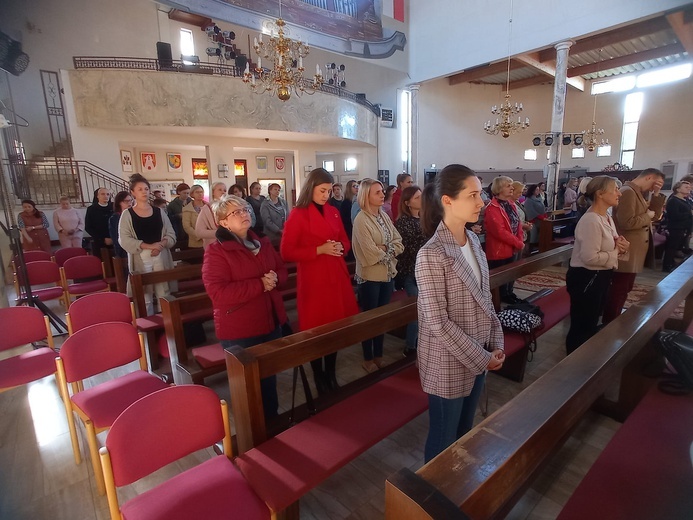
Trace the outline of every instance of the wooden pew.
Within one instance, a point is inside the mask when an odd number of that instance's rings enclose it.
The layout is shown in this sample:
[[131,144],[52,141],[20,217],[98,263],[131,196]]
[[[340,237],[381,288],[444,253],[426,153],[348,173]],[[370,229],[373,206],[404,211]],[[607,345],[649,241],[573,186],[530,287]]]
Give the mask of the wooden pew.
[[573,217],[566,218],[557,215],[553,218],[539,221],[540,228],[539,231],[539,252],[544,252],[554,248],[557,246],[555,236],[555,229],[562,226],[573,225],[577,220]]
[[[681,301],[685,300],[684,318],[678,324],[681,330],[686,330],[693,320],[693,258],[687,261],[661,282],[640,301],[508,403],[415,473],[405,468],[386,481],[386,519],[429,519],[458,518],[452,514],[441,514],[442,509],[448,513],[461,510],[472,519],[501,518],[509,512],[551,455],[559,449],[583,415],[649,343],[653,336],[668,320]],[[646,391],[646,385],[634,385],[622,380],[618,405],[632,409]]]
[[178,249],[171,252],[172,258],[174,262],[184,262],[190,264],[201,264],[203,260],[204,254],[204,248],[198,248]]

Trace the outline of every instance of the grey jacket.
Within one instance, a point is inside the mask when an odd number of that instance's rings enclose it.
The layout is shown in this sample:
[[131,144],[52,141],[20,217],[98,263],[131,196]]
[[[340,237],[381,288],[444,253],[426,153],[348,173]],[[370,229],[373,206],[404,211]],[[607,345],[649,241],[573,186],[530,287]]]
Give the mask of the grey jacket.
[[275,205],[269,198],[262,202],[260,211],[264,228],[264,232],[272,241],[280,238],[289,213],[288,206],[285,200],[281,198],[278,198],[279,205]]

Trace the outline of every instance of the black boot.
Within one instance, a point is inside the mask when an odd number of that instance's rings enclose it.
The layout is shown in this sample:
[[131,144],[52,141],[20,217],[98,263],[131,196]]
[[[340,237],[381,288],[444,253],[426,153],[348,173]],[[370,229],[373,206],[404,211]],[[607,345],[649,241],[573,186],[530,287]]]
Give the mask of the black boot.
[[340,388],[336,378],[336,362],[337,354],[335,353],[329,355],[325,357],[325,379],[327,386],[330,391],[336,390]]
[[322,358],[320,358],[315,360],[311,361],[311,365],[313,372],[315,385],[318,395],[323,395],[329,391],[329,388],[326,381],[325,373],[322,366]]

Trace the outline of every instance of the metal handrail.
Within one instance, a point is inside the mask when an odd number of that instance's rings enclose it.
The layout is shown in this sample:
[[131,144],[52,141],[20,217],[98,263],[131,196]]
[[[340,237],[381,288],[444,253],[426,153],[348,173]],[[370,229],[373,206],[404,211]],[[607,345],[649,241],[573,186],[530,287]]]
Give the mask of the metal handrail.
[[[183,72],[202,71],[213,75],[239,78],[243,78],[243,72],[238,66],[212,63],[187,64],[180,60],[170,60],[163,65],[158,59],[152,58],[120,57],[102,57],[74,56],[73,62],[75,69],[108,69],[131,70],[146,70],[170,72]],[[323,84],[317,90],[349,100],[366,107],[378,116],[380,115],[379,107],[366,100],[365,94],[357,94],[335,85]],[[304,78],[302,86],[309,88],[311,84],[310,79]]]

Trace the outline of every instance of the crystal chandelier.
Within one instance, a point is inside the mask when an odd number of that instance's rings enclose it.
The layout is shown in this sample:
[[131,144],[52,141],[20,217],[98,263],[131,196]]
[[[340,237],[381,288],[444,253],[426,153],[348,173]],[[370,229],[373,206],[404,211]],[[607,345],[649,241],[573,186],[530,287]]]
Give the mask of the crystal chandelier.
[[530,122],[528,117],[523,120],[519,114],[523,111],[523,104],[515,102],[514,106],[510,101],[509,87],[510,77],[510,64],[511,60],[510,53],[510,47],[512,31],[512,24],[513,2],[511,0],[510,7],[509,33],[508,46],[508,61],[506,85],[506,92],[503,103],[499,106],[494,105],[491,110],[492,114],[498,116],[494,124],[490,119],[484,125],[485,132],[491,135],[501,134],[503,138],[507,138],[511,135],[527,128]]
[[[258,56],[257,66],[251,69],[247,63],[243,76],[243,81],[250,86],[251,90],[258,94],[268,92],[284,101],[288,100],[293,92],[299,97],[304,93],[311,95],[323,84],[322,70],[316,64],[316,72],[311,81],[303,77],[303,58],[309,54],[309,47],[299,40],[294,41],[284,35],[285,22],[281,17],[281,0],[279,4],[279,17],[276,21],[277,36],[270,36],[268,42],[263,41],[262,35],[254,40],[254,49]],[[262,67],[262,58],[270,61],[271,66],[266,69]]]

